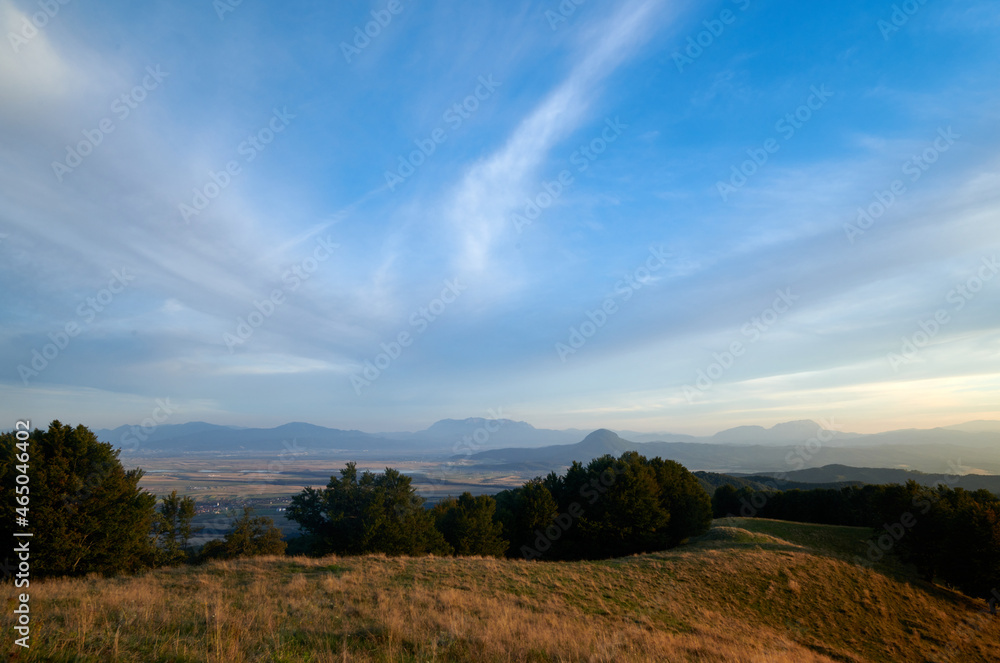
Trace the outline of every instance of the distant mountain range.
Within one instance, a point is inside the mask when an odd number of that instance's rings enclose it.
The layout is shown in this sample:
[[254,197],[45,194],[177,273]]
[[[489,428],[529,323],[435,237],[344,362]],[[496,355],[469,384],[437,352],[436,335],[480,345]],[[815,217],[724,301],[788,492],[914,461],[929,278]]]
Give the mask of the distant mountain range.
[[[620,455],[623,451],[634,450],[648,457],[659,456],[677,461],[690,469],[732,473],[788,472],[837,464],[846,466],[898,468],[940,474],[1000,474],[1000,432],[971,432],[954,428],[896,431],[870,435],[852,434],[848,437],[814,426],[810,436],[791,443],[788,437],[762,444],[757,430],[749,441],[722,443],[718,434],[709,442],[701,440],[693,442],[663,441],[637,442],[628,440],[609,430],[595,431],[576,444],[547,446],[538,448],[507,448],[484,451],[470,456],[468,461],[482,468],[547,471],[567,466],[575,460],[585,461],[604,454]],[[810,427],[801,425],[795,428],[803,434]],[[731,434],[726,430],[724,440]],[[732,434],[734,439],[744,439]]]
[[123,450],[123,455],[138,456],[265,454],[276,455],[286,450],[323,456],[338,455],[348,452],[372,455],[388,453],[394,457],[407,454],[448,456],[505,445],[534,446],[569,444],[580,440],[587,432],[580,430],[553,430],[537,429],[526,423],[503,419],[468,418],[463,420],[446,419],[437,422],[425,430],[413,432],[368,433],[356,430],[344,430],[295,422],[272,428],[245,428],[197,422],[161,425],[147,429],[129,425],[94,431],[98,438]]
[[162,425],[147,430],[134,425],[95,431],[99,438],[123,450],[123,456],[143,457],[301,454],[314,457],[350,456],[367,457],[436,457],[457,459],[475,468],[546,472],[568,466],[574,459],[583,462],[608,453],[616,456],[628,450],[675,460],[693,470],[733,473],[789,472],[833,465],[911,470],[941,474],[1000,474],[1000,421],[975,421],[943,428],[898,430],[874,434],[848,433],[828,430],[812,420],[787,422],[770,427],[738,426],[709,436],[600,430],[589,433],[579,429],[558,430],[538,429],[527,423],[503,419],[444,419],[421,431],[376,433],[328,428],[305,423],[291,423],[273,428],[243,428],[198,422]]

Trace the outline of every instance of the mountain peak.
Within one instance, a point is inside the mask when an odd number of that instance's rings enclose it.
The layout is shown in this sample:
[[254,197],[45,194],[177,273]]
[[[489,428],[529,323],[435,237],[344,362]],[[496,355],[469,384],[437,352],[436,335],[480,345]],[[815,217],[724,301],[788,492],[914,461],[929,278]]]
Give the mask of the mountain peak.
[[509,419],[490,419],[479,417],[470,417],[463,419],[443,419],[434,423],[424,432],[447,433],[453,433],[467,430],[470,431],[478,427],[484,427],[488,425],[492,427],[500,426],[505,427],[514,427],[524,430],[537,430],[532,426],[525,422],[514,421]]
[[594,431],[585,437],[583,442],[599,440],[613,440],[617,441],[622,439],[614,432],[608,429],[601,428]]
[[721,431],[712,436],[713,441],[731,443],[751,443],[770,444],[801,443],[817,435],[824,427],[812,420],[806,419],[775,424],[770,428],[754,425],[736,427]]
[[802,435],[809,437],[815,436],[823,427],[813,420],[808,419],[804,420],[797,420],[776,424],[769,429],[772,433],[792,434],[797,436]]
[[638,449],[636,444],[623,439],[611,430],[605,429],[598,429],[586,436],[576,447],[580,451],[589,454],[591,458],[609,454],[617,456],[625,451]]

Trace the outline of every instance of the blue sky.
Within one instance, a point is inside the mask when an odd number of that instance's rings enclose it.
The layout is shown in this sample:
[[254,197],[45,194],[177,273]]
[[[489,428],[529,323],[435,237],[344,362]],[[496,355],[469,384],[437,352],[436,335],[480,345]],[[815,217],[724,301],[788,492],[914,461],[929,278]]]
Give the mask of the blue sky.
[[169,398],[172,424],[193,420],[261,426],[297,421],[372,431],[418,429],[444,417],[486,416],[490,410],[540,426],[692,432],[813,417],[862,432],[998,418],[1000,202],[1000,17],[993,2],[666,2],[346,2],[53,3],[0,0],[0,299],[0,401],[5,419],[60,420],[103,428],[140,421]]

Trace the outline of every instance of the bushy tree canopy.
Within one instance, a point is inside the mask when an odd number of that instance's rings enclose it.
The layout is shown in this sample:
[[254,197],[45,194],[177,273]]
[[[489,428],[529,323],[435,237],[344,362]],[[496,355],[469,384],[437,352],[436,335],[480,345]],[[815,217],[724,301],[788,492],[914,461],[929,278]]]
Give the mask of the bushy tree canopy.
[[190,555],[188,543],[194,531],[191,523],[196,511],[195,501],[190,497],[180,497],[175,489],[169,496],[162,498],[161,504],[154,520],[154,535],[159,546],[159,560],[161,564],[174,564],[186,561]]
[[518,489],[503,492],[497,496],[498,518],[504,525],[504,535],[512,541],[507,555],[551,559],[605,558],[674,547],[691,536],[706,531],[711,523],[711,502],[696,477],[677,463],[656,458],[650,460],[634,452],[627,452],[618,458],[608,455],[594,459],[586,465],[575,461],[562,477],[552,472],[544,479],[536,478]]
[[517,552],[532,545],[540,532],[551,525],[559,514],[559,507],[551,492],[541,478],[535,478],[525,483],[522,487],[501,492],[496,496],[497,506],[497,519],[503,524],[503,534],[510,540],[509,555],[517,555]]
[[502,556],[508,548],[509,542],[502,537],[503,525],[495,520],[497,502],[492,496],[484,495],[473,497],[470,492],[465,492],[457,499],[449,498],[436,505],[432,511],[437,528],[452,547],[457,555]]
[[201,552],[201,559],[227,559],[268,555],[283,555],[287,544],[282,538],[282,534],[270,517],[254,516],[253,507],[244,507],[241,517],[234,517],[231,528],[222,540],[213,540],[206,543]]
[[433,516],[423,507],[423,500],[412,487],[410,478],[390,468],[379,474],[368,471],[359,474],[353,461],[341,471],[341,477],[332,476],[326,488],[322,490],[307,488],[293,499],[287,515],[290,520],[297,522],[310,538],[312,550],[315,554],[357,554],[380,552],[392,555],[410,555],[430,553],[451,554],[452,548],[434,526]]
[[[92,432],[84,426],[71,427],[54,420],[46,432],[36,428],[30,435],[29,450],[30,501],[27,530],[34,533],[30,545],[34,573],[45,575],[132,572],[156,563],[155,546],[150,534],[155,515],[156,497],[137,486],[143,474],[140,469],[124,470],[118,458],[119,452],[108,443],[100,442]],[[0,435],[2,496],[3,517],[12,518],[17,439],[13,433]]]

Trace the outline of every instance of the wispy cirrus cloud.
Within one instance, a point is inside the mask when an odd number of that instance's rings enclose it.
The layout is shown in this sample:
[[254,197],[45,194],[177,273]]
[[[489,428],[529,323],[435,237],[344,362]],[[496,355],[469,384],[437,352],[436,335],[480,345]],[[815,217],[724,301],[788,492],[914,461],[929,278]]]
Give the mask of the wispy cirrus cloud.
[[455,261],[459,272],[471,275],[479,274],[494,267],[491,250],[496,239],[510,224],[510,215],[533,189],[540,185],[540,168],[546,161],[553,147],[579,129],[582,124],[591,118],[593,101],[603,81],[638,52],[649,37],[677,14],[679,6],[659,0],[634,0],[616,8],[612,14],[594,19],[589,29],[583,29],[573,57],[579,60],[561,83],[545,96],[512,133],[503,146],[487,157],[471,166],[445,202],[445,214],[461,236],[461,245]]

